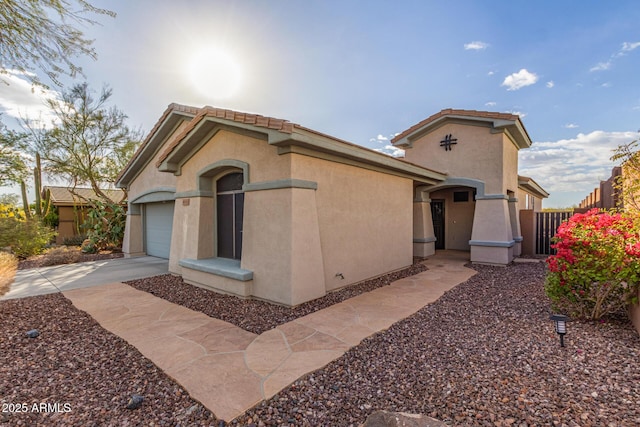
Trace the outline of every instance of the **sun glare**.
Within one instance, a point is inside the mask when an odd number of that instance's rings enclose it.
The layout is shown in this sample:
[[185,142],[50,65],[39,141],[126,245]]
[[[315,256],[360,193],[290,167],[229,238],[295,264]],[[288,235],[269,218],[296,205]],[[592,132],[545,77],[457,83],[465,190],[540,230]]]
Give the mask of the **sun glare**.
[[207,47],[196,52],[190,59],[188,66],[188,76],[195,89],[202,95],[211,99],[226,99],[235,95],[240,88],[242,80],[242,68],[235,58],[230,54],[222,49],[211,47]]

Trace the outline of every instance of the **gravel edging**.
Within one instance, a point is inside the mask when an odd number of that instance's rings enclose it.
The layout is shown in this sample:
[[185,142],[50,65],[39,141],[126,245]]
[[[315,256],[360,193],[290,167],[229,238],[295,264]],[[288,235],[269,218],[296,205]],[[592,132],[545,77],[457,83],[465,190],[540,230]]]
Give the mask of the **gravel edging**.
[[292,308],[254,299],[244,299],[234,296],[222,294],[185,283],[181,277],[168,274],[130,281],[125,283],[137,289],[147,292],[171,302],[203,313],[211,317],[226,321],[252,333],[261,334],[278,326],[345,300],[380,287],[389,285],[393,281],[417,274],[428,269],[424,264],[417,263],[404,269],[391,273],[331,292],[325,296]]
[[[88,314],[74,307],[70,301],[60,293],[26,298],[0,301],[0,352],[3,362],[0,366],[0,425],[23,426],[49,425],[68,426],[141,426],[166,425],[176,426],[215,425],[216,419],[205,407],[191,398],[186,391],[124,340],[105,330]],[[145,398],[140,408],[133,410],[125,409],[133,393]],[[26,332],[37,328],[41,334],[35,338],[26,338]]]

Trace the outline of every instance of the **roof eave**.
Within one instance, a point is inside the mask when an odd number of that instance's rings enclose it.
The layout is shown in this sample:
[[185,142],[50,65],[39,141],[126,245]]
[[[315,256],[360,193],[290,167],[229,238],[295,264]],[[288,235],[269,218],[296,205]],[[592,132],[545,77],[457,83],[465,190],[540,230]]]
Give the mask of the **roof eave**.
[[281,135],[279,139],[269,138],[269,144],[283,148],[288,147],[298,147],[305,148],[318,153],[322,153],[339,158],[351,161],[362,166],[369,166],[380,170],[384,170],[393,174],[410,178],[425,184],[435,184],[443,181],[447,178],[446,174],[419,166],[370,149],[346,142],[296,125],[295,131],[290,135]]
[[515,143],[519,149],[529,148],[532,142],[520,119],[511,120],[495,118],[454,114],[447,114],[439,117],[414,130],[410,133],[397,140],[393,139],[392,144],[400,148],[411,147],[414,141],[429,131],[438,127],[448,121],[457,120],[471,122],[478,122],[490,124],[492,128],[501,131],[504,129],[508,130],[512,136]]
[[536,182],[532,179],[528,177],[518,176],[518,186],[525,191],[534,195],[542,199],[548,198],[550,194],[545,190]]
[[117,178],[116,183],[116,187],[125,189],[135,178],[140,172],[153,158],[159,148],[163,145],[167,138],[171,136],[183,121],[192,119],[195,115],[178,109],[174,109],[170,106],[171,110],[166,113],[166,117],[157,124],[155,129],[143,144],[140,149],[133,157]]

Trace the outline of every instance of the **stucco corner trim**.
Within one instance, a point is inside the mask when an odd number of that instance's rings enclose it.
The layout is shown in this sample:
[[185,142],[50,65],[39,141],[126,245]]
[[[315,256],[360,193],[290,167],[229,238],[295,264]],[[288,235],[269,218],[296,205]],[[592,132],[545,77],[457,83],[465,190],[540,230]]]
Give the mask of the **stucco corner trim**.
[[519,243],[523,241],[523,237],[521,236],[516,236],[515,238],[514,236],[514,241],[517,243]]
[[193,191],[188,191],[176,193],[175,195],[175,199],[189,198],[196,197],[203,197],[210,198],[214,197],[214,193],[213,191],[191,190]]
[[510,203],[517,203],[519,201],[518,198],[509,198],[508,201]]
[[140,204],[134,204],[130,202],[128,205],[127,214],[128,215],[134,216],[138,216],[141,215],[141,211]]
[[179,261],[179,265],[183,267],[232,279],[245,282],[253,279],[253,272],[240,267],[240,261],[231,259],[221,258],[209,258],[207,259],[183,259]]
[[175,199],[175,191],[176,191],[174,187],[157,187],[146,191],[138,195],[130,201],[130,204],[138,204],[156,202],[169,201]]
[[269,190],[275,189],[294,188],[317,190],[318,186],[317,182],[297,179],[283,179],[281,180],[267,181],[247,184],[243,185],[243,191],[247,192]]
[[438,238],[434,237],[428,237],[426,238],[415,238],[413,239],[413,243],[429,243],[436,242]]
[[513,247],[516,242],[515,240],[507,241],[496,241],[476,240],[470,240],[469,243],[470,246],[494,247],[507,248]]
[[197,172],[197,190],[205,192],[213,192],[213,182],[210,178],[222,172],[229,170],[241,170],[243,174],[244,185],[250,183],[249,176],[249,164],[240,160],[232,159],[223,159],[207,166]]
[[487,195],[480,196],[476,196],[476,201],[479,200],[509,200],[509,198],[507,195],[499,194],[485,194]]
[[476,189],[476,200],[481,199],[485,196],[485,184],[483,181],[475,179],[460,177],[449,177],[444,181],[432,186],[420,186],[416,188],[415,193],[414,202],[425,202],[429,201],[429,195],[430,193],[441,189],[455,187],[468,187]]

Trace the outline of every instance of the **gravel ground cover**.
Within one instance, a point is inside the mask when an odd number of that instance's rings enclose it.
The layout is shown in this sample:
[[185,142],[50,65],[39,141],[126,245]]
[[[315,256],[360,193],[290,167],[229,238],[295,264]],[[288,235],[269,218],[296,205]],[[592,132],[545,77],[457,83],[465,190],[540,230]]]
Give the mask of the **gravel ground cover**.
[[544,264],[513,264],[507,268],[477,266],[478,274],[414,315],[367,339],[327,366],[301,379],[235,421],[234,425],[256,424],[260,425],[357,426],[373,411],[381,409],[425,414],[457,426],[640,426],[640,339],[625,315],[601,322],[570,322],[563,349],[549,319],[549,302],[543,291]]
[[[477,266],[478,274],[414,315],[369,338],[329,365],[300,379],[269,400],[258,405],[230,424],[266,426],[356,426],[377,409],[427,414],[454,426],[640,426],[640,338],[624,315],[601,322],[570,322],[563,349],[549,319],[549,302],[542,289],[544,264],[517,264],[505,268]],[[126,342],[102,329],[94,320],[58,294],[0,302],[0,404],[55,402],[71,404],[70,412],[47,413],[39,412],[17,413],[0,412],[0,425],[114,425],[220,425],[214,416]],[[134,392],[146,397],[141,407],[132,411],[124,408]],[[36,339],[25,338],[25,331],[37,327],[42,334]],[[232,310],[238,299],[218,301]],[[247,310],[246,316],[260,316]]]
[[169,274],[131,281],[126,283],[140,290],[145,291],[172,302],[206,314],[211,317],[226,321],[250,332],[260,334],[290,321],[358,295],[389,284],[395,280],[416,274],[427,269],[423,264],[415,263],[410,267],[391,273],[330,293],[323,297],[292,308],[277,305],[258,300],[242,299],[233,296],[220,294],[208,290],[184,283],[181,277]]
[[[105,330],[86,313],[77,309],[61,293],[22,299],[0,301],[0,410],[0,425],[21,426],[175,426],[218,425],[212,414],[158,368],[125,341]],[[144,400],[139,408],[132,410],[125,408],[133,394],[143,395]],[[26,332],[36,328],[41,334],[35,338],[27,338]]]

